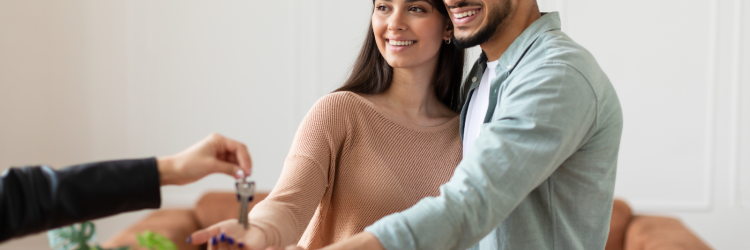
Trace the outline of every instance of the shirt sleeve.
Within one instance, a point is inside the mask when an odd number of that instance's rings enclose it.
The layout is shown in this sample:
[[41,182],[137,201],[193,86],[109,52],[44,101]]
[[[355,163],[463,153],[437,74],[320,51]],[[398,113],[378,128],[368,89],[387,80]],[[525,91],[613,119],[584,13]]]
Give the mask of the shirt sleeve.
[[548,63],[540,66],[518,81],[514,81],[504,90],[492,121],[483,125],[480,136],[474,143],[472,150],[465,155],[449,182],[440,187],[441,196],[425,198],[409,209],[385,217],[366,229],[377,237],[386,249],[465,249],[475,244],[500,224],[528,194],[546,179],[570,156],[579,148],[588,131],[595,126],[597,98],[590,84],[581,73],[569,65],[560,63]]
[[148,208],[158,208],[161,204],[159,175],[155,158],[113,161],[83,164],[56,170],[46,166],[39,166],[8,169],[0,178],[0,242],[8,239],[38,232],[82,221],[91,220],[119,213]]
[[348,112],[340,110],[339,102],[341,94],[324,97],[316,103],[306,116],[297,131],[289,154],[286,160],[279,180],[269,196],[254,207],[249,215],[251,224],[260,228],[266,235],[266,242],[268,246],[284,247],[298,242],[307,227],[328,187],[329,173],[333,173],[337,154],[342,146],[346,132],[345,121],[341,116]]

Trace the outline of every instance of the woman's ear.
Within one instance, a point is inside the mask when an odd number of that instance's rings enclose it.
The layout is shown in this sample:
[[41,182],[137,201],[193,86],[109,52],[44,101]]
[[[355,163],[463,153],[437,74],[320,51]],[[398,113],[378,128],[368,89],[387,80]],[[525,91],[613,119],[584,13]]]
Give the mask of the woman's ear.
[[446,28],[444,32],[443,40],[448,40],[452,39],[454,27],[451,20],[449,18],[446,23]]

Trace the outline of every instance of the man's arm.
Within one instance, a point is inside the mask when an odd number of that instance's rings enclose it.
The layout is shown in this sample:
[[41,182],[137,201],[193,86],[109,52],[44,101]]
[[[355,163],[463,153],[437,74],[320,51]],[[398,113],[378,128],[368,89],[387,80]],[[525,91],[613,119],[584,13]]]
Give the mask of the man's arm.
[[[476,243],[499,225],[528,194],[555,171],[559,165],[578,149],[587,133],[594,125],[596,114],[596,98],[587,80],[573,68],[563,64],[547,64],[535,69],[535,74],[504,90],[498,112],[490,123],[484,125],[481,135],[459,165],[450,181],[442,186],[440,196],[425,198],[411,208],[385,217],[366,229],[366,233],[353,237],[363,249],[377,249],[381,247],[388,249],[465,249]],[[331,249],[350,249],[349,241],[331,245]]]
[[11,168],[0,176],[0,242],[12,238],[81,221],[90,220],[124,212],[148,208],[158,208],[160,204],[160,185],[183,184],[192,182],[212,173],[225,173],[233,176],[240,168],[249,173],[250,167],[250,158],[246,148],[243,144],[215,134],[210,136],[181,153],[166,157],[102,162],[79,165],[57,170],[45,166],[17,168]]

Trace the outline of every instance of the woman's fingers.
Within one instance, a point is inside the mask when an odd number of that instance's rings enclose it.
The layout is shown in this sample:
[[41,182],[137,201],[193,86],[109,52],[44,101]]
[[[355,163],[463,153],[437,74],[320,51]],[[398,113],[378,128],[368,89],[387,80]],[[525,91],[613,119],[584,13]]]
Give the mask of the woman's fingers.
[[219,235],[214,236],[213,235],[209,241],[208,246],[208,250],[247,250],[243,248],[245,246],[239,244],[236,239],[228,236],[224,233],[220,233]]
[[[190,235],[186,241],[191,244],[196,245],[200,245],[206,243],[210,243],[207,245],[214,245],[213,242],[209,242],[212,238],[213,237],[221,233],[221,229],[218,224],[202,230],[197,231]],[[214,240],[215,242],[215,237]]]
[[[220,235],[228,230],[233,231],[232,229],[238,225],[237,219],[229,219],[231,220],[226,220],[213,225],[205,229],[194,232],[186,241],[194,245],[198,245],[206,243],[210,243],[207,245],[218,245],[221,241]],[[211,244],[215,242],[217,244]]]
[[[209,249],[218,250],[222,250],[226,249],[233,250],[238,250],[240,249],[245,250],[250,249],[249,243],[245,237],[249,232],[240,225],[236,219],[230,219],[218,223],[205,229],[194,232],[187,240],[188,243],[195,245],[206,243],[209,247]],[[262,235],[256,235],[259,237],[266,237]]]

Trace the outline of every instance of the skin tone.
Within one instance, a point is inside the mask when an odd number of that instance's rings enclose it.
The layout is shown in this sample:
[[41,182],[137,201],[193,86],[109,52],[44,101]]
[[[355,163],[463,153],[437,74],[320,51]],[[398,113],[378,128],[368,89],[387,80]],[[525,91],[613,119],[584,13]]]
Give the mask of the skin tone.
[[[422,126],[434,126],[444,123],[458,115],[442,103],[435,95],[433,89],[434,76],[437,68],[439,57],[438,53],[443,41],[451,38],[451,29],[446,20],[430,2],[425,1],[383,0],[375,2],[375,9],[372,16],[372,25],[379,51],[393,68],[393,80],[390,88],[381,94],[364,96],[369,100],[400,118],[411,123]],[[412,43],[406,46],[393,46],[400,42]]]
[[[474,35],[489,23],[490,16],[493,12],[487,11],[503,7],[505,1],[510,1],[512,9],[504,22],[496,29],[494,34],[486,43],[479,44],[489,61],[498,60],[518,36],[535,21],[541,17],[539,9],[535,0],[444,0],[446,6],[451,14],[451,19],[455,27],[454,34],[458,39],[467,38]],[[338,243],[322,248],[326,250],[351,249],[381,250],[385,249],[376,236],[368,232],[362,232]],[[473,16],[461,18],[456,18],[456,14],[468,12],[466,11],[478,11]],[[302,250],[302,248],[289,247],[288,250]]]
[[[433,84],[439,58],[439,51],[444,41],[452,38],[452,31],[447,19],[427,0],[376,0],[372,18],[373,30],[380,53],[393,68],[393,78],[390,88],[380,94],[363,96],[370,101],[403,120],[419,126],[434,126],[442,124],[458,115],[440,101],[434,93]],[[210,249],[266,249],[265,233],[257,227],[252,226],[246,231],[235,220],[227,220],[195,233],[189,238],[189,242],[196,245],[208,243]],[[290,246],[291,250],[297,246]]]
[[[494,61],[500,58],[503,54],[518,36],[535,21],[541,17],[541,13],[535,0],[444,0],[446,6],[453,15],[451,17],[455,27],[455,36],[460,39],[473,36],[485,26],[489,23],[493,9],[504,8],[505,1],[509,1],[512,9],[506,19],[495,31],[495,33],[487,42],[479,44],[489,61]],[[456,18],[454,14],[464,13],[468,11],[478,11],[474,16],[460,18]]]
[[252,162],[247,147],[243,144],[218,134],[212,134],[185,150],[175,155],[161,157],[157,158],[157,166],[160,178],[160,185],[182,185],[194,182],[212,173],[224,173],[231,176],[240,177],[245,175],[249,176],[251,173]]

